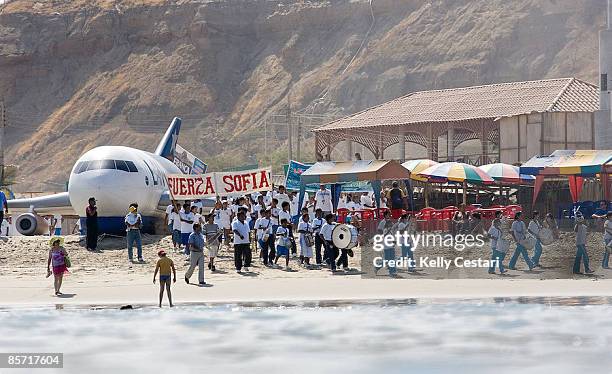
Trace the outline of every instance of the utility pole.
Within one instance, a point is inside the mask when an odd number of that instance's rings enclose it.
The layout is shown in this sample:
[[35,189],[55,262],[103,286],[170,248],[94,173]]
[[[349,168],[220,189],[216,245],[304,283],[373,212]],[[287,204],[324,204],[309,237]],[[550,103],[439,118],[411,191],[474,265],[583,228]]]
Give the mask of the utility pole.
[[264,118],[264,157],[267,158],[268,158],[268,118],[267,114]]
[[5,167],[4,162],[4,135],[7,122],[6,110],[4,98],[0,99],[0,187],[4,187],[4,171]]
[[293,133],[292,128],[291,113],[291,109],[289,104],[287,114],[288,138],[288,161],[291,161],[293,158]]
[[301,116],[298,115],[297,118],[297,150],[296,157],[297,161],[300,161],[301,159],[301,137],[302,133],[301,128]]

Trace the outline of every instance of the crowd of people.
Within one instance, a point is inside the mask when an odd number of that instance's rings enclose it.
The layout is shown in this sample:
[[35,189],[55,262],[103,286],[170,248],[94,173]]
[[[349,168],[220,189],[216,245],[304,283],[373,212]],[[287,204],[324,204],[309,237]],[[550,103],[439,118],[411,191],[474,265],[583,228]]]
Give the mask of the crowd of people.
[[[317,191],[306,195],[300,208],[297,193],[280,186],[271,191],[230,198],[218,198],[214,207],[205,207],[201,200],[171,203],[166,209],[165,224],[172,241],[172,250],[177,254],[182,254],[188,266],[184,276],[185,283],[190,283],[194,272],[198,271],[197,285],[206,286],[205,269],[216,272],[215,260],[221,251],[232,253],[235,271],[240,274],[249,273],[254,261],[253,253],[262,266],[289,270],[291,260],[308,269],[348,270],[352,250],[335,247],[332,237],[339,211],[343,209],[348,212],[343,220],[360,229],[362,212],[377,207],[372,192],[347,193],[342,195],[335,210],[332,203],[332,192],[322,184]],[[452,234],[482,234],[490,240],[492,264],[488,271],[493,274],[498,270],[502,274],[515,269],[521,257],[529,270],[539,267],[543,250],[542,235],[550,235],[559,238],[559,228],[551,213],[543,215],[536,211],[532,212],[529,222],[525,222],[523,213],[517,212],[509,224],[503,223],[502,212],[497,212],[490,225],[485,223],[478,212],[468,212],[462,204],[452,216],[450,230]],[[48,275],[54,274],[55,295],[60,295],[63,274],[67,272],[70,265],[68,254],[62,245],[61,232],[62,217],[50,217],[49,223],[51,240],[48,261]],[[143,226],[143,219],[139,212],[137,203],[131,203],[125,219],[128,262],[144,262],[141,231]],[[417,233],[417,218],[408,212],[395,219],[391,219],[390,211],[386,210],[383,216],[378,218],[376,233],[383,235],[398,232]],[[586,248],[587,227],[584,217],[578,216],[574,225],[576,252],[573,273],[580,273],[582,264],[585,273],[592,273]],[[159,251],[154,278],[159,274],[160,304],[165,291],[171,301],[170,283],[176,281],[176,270],[173,262],[164,251]],[[93,251],[97,249],[98,230],[96,201],[93,197],[88,200],[85,220],[87,249]],[[382,208],[407,209],[406,195],[396,182],[382,194],[379,203]],[[602,267],[607,270],[612,244],[612,212],[597,212],[592,218],[604,221],[604,252]],[[415,260],[411,242],[400,247],[401,258]],[[396,248],[384,248],[384,257],[388,259],[396,258]],[[0,202],[3,214],[7,211],[5,201],[0,194]],[[507,263],[503,266],[511,246],[515,248]],[[414,261],[409,261],[408,271],[415,271]],[[396,276],[397,269],[389,268],[389,276]]]

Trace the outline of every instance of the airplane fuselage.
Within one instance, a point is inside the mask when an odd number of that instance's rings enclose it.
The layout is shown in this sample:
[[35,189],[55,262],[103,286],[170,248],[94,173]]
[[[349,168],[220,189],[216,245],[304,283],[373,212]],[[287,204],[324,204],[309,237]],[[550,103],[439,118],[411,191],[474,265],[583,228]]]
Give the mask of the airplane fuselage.
[[114,232],[123,230],[123,218],[127,213],[128,206],[134,202],[139,204],[139,212],[144,218],[147,227],[153,219],[164,213],[158,207],[160,200],[167,189],[166,174],[181,174],[180,169],[169,160],[158,155],[144,151],[122,146],[103,146],[92,149],[81,156],[72,169],[68,186],[68,192],[71,205],[77,214],[81,217],[86,217],[85,211],[90,197],[94,197],[97,201],[99,224],[102,232]]

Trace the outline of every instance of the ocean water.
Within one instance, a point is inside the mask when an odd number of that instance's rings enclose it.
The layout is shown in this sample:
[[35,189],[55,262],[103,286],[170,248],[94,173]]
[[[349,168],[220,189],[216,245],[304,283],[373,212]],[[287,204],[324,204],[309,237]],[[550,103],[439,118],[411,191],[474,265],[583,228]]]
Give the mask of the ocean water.
[[162,309],[147,307],[124,310],[113,308],[80,307],[17,309],[0,309],[0,352],[64,352],[64,369],[14,370],[0,369],[0,373],[17,372],[98,373],[277,373],[373,373],[556,373],[612,373],[612,301],[607,298],[526,298],[522,299],[429,300],[375,301],[364,303],[323,303],[223,305],[189,305]]

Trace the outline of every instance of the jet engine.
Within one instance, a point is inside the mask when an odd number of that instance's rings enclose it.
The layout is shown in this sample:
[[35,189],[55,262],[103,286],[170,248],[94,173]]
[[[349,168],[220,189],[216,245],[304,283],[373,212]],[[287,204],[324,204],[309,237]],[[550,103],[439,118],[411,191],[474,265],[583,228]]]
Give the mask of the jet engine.
[[44,218],[34,213],[25,213],[18,216],[15,222],[15,226],[18,232],[23,235],[27,236],[48,234],[49,227],[47,223]]

